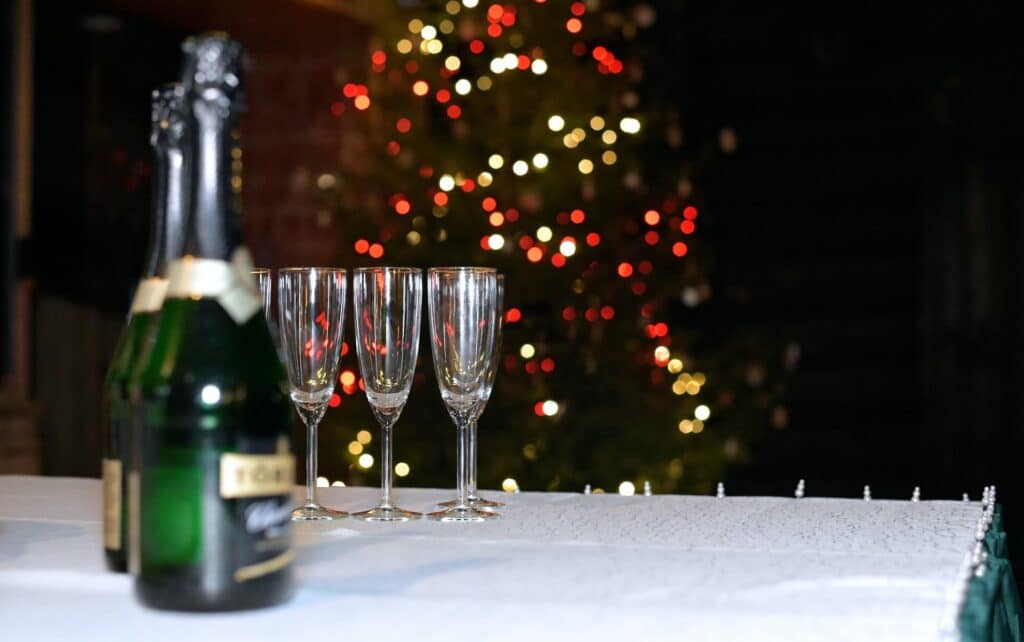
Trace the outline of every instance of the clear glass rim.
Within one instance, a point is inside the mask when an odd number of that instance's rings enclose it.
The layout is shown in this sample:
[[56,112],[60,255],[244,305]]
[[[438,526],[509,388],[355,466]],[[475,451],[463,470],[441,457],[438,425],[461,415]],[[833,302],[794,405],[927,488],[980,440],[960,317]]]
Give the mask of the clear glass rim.
[[320,266],[311,266],[307,267],[286,267],[278,268],[278,273],[297,273],[318,271],[328,273],[336,273],[347,274],[347,270],[343,268]]
[[422,274],[423,268],[395,266],[370,266],[366,267],[362,267],[354,268],[354,273],[367,273],[390,272],[402,274]]
[[497,269],[492,267],[472,266],[444,266],[440,267],[431,267],[427,269],[431,273],[469,273],[492,274],[497,274]]
[[251,274],[268,274],[272,272],[272,268],[265,268],[257,267],[250,270]]

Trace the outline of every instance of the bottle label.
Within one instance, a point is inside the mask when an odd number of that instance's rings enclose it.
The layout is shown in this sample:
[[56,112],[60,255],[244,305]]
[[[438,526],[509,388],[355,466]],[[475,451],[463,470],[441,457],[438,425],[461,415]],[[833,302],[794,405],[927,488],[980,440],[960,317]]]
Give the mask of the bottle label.
[[236,249],[230,262],[221,260],[198,258],[187,255],[172,262],[168,270],[169,280],[166,297],[195,299],[208,298],[216,299],[232,319],[239,325],[243,324],[263,308],[255,278],[252,274],[252,261],[247,250],[241,247]]
[[116,551],[121,549],[122,485],[122,460],[103,458],[102,463],[103,504],[104,544],[106,549]]
[[223,453],[220,458],[220,497],[231,499],[289,494],[294,486],[294,472],[295,464],[293,454],[258,455],[233,453]]
[[142,278],[139,283],[132,302],[130,310],[131,314],[150,312],[156,312],[161,309],[168,287],[168,280],[161,277]]
[[294,484],[295,457],[287,452],[287,445],[279,444],[277,454],[257,454],[223,453],[220,457],[220,494],[223,498],[236,500],[234,509],[237,516],[237,522],[245,532],[245,544],[236,551],[237,560],[244,563],[236,568],[232,578],[237,582],[244,582],[278,571],[292,562],[295,553],[288,547],[291,523],[291,494]]

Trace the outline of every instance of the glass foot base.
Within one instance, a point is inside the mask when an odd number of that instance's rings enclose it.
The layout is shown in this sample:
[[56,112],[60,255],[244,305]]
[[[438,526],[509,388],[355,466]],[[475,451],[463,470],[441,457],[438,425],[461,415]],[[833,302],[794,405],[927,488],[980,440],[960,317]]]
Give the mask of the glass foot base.
[[[472,508],[487,509],[499,508],[506,505],[502,502],[489,500],[479,496],[470,496],[467,500],[467,505]],[[457,500],[450,500],[444,502],[438,503],[438,506],[447,507],[453,507],[457,504]]]
[[374,508],[352,514],[353,518],[371,522],[403,522],[418,519],[422,517],[421,513],[410,511],[394,506],[378,506]]
[[497,513],[481,510],[471,507],[452,507],[445,510],[434,512],[427,514],[427,518],[435,521],[446,522],[480,522],[501,517]]
[[292,511],[291,518],[294,521],[324,521],[341,519],[347,517],[348,513],[324,507],[317,504],[308,504],[297,508]]

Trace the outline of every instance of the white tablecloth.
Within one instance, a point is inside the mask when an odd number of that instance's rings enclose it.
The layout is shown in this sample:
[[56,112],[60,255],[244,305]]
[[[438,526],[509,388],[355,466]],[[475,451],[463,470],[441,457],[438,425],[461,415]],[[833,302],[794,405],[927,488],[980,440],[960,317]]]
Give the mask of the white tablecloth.
[[[89,479],[0,476],[0,640],[37,640],[254,641],[411,640],[889,640],[900,641],[956,639],[956,615],[963,588],[960,576],[981,510],[978,502],[765,498],[655,495],[651,497],[552,493],[493,494],[508,502],[501,520],[480,524],[440,524],[421,520],[404,524],[369,524],[350,519],[327,524],[296,524],[299,591],[289,604],[267,610],[224,615],[172,614],[144,609],[133,600],[130,577],[106,572],[101,556],[100,482]],[[363,509],[376,501],[376,488],[320,488],[323,502],[345,510]],[[397,502],[410,509],[427,510],[453,492],[427,489],[398,489]]]

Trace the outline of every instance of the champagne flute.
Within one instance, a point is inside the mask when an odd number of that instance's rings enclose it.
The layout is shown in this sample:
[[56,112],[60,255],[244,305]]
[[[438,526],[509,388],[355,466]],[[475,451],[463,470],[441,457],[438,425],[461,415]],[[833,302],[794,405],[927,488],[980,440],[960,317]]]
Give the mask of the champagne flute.
[[307,430],[306,502],[292,512],[292,520],[329,520],[345,517],[346,513],[321,506],[316,500],[317,458],[317,426],[325,413],[334,388],[340,361],[340,350],[342,342],[347,279],[345,270],[336,268],[310,268],[281,268],[278,278],[278,296],[281,341],[291,389],[290,396]]
[[428,301],[431,344],[435,371],[442,398],[457,428],[457,500],[454,506],[428,515],[431,519],[447,522],[476,522],[499,517],[496,513],[480,510],[468,504],[468,428],[487,400],[490,390],[487,381],[498,326],[496,272],[493,268],[455,267],[451,268],[430,268],[428,272]]
[[392,502],[392,429],[404,407],[412,385],[419,345],[422,299],[422,270],[414,268],[390,267],[371,267],[355,269],[353,281],[353,297],[355,320],[356,351],[368,401],[382,429],[381,481],[382,493],[378,506],[352,515],[367,521],[404,521],[420,518],[422,514],[396,507]]
[[272,289],[272,270],[265,268],[253,268],[251,271],[256,278],[260,292],[264,313],[268,323],[271,321]]
[[[474,508],[491,509],[505,506],[503,502],[483,498],[478,494],[477,481],[477,465],[478,461],[477,436],[477,423],[485,408],[487,401],[485,400],[480,406],[469,427],[467,435],[468,464],[468,488],[467,503]],[[494,379],[500,362],[500,350],[503,324],[504,306],[504,275],[496,274],[497,296],[497,333],[487,376],[487,400],[493,390]],[[457,500],[451,500],[437,504],[447,507],[456,505]]]

